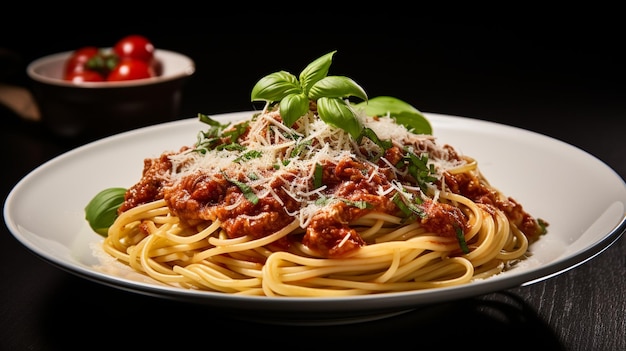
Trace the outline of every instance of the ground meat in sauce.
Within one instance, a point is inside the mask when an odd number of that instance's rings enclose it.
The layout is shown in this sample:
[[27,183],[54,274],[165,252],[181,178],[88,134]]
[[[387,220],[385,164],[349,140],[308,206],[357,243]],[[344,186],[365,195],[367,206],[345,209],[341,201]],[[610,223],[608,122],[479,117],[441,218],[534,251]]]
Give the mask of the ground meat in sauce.
[[163,183],[166,178],[163,176],[171,170],[172,164],[167,157],[173,153],[163,153],[158,159],[144,158],[144,165],[141,180],[126,191],[125,200],[118,210],[118,214],[126,211],[139,205],[163,198]]
[[420,224],[429,231],[440,234],[441,236],[448,237],[455,237],[458,229],[464,233],[468,230],[468,220],[460,209],[451,205],[427,200],[419,207],[425,212],[425,216],[419,218]]
[[290,197],[286,195],[277,182],[272,186],[283,202],[282,204],[271,196],[260,198],[258,203],[254,204],[246,199],[240,189],[229,181],[221,174],[208,175],[201,172],[187,176],[173,186],[165,189],[165,198],[173,213],[182,218],[187,219],[213,220],[218,219],[222,221],[222,228],[230,238],[248,235],[254,238],[264,237],[286,226],[294,220],[287,212],[296,210],[300,206]]
[[364,241],[355,230],[349,227],[345,221],[349,218],[356,216],[357,214],[354,207],[350,207],[343,203],[336,203],[331,210],[315,216],[306,230],[306,233],[302,240],[303,244],[315,252],[321,253],[326,257],[340,257],[365,245]]

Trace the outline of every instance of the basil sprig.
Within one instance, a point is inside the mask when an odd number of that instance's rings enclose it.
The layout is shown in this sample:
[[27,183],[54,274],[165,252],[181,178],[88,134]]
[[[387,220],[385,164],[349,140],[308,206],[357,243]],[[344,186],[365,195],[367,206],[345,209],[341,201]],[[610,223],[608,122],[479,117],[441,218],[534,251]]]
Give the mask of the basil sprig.
[[270,74],[259,80],[252,89],[251,96],[251,101],[265,101],[270,103],[279,102],[280,113],[285,125],[290,126],[309,111],[309,101],[316,101],[318,115],[324,122],[346,131],[356,140],[360,134],[362,127],[353,109],[345,99],[352,96],[367,100],[367,95],[363,88],[351,79],[344,76],[327,76],[335,50],[310,63],[299,75],[299,79],[289,72],[281,71]]
[[[271,104],[278,102],[281,116],[285,125],[290,126],[309,111],[309,105],[311,101],[316,102],[318,115],[325,123],[344,130],[350,134],[355,140],[360,140],[364,135],[364,129],[355,113],[356,109],[364,109],[369,116],[383,116],[390,115],[399,124],[406,126],[411,132],[419,134],[432,134],[432,128],[429,122],[421,112],[406,102],[390,96],[382,96],[369,99],[363,88],[350,78],[343,76],[327,76],[333,55],[337,52],[333,51],[320,57],[308,65],[299,75],[299,79],[294,75],[285,71],[279,71],[268,75],[260,79],[253,88],[251,94],[251,101],[265,101]],[[346,101],[351,95],[365,100],[356,104]]]

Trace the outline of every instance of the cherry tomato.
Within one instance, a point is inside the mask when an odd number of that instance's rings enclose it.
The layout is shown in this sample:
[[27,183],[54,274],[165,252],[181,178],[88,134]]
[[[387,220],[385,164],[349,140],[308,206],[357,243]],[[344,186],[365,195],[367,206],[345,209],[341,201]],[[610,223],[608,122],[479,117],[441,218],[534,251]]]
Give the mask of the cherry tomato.
[[107,78],[107,81],[120,81],[140,79],[154,77],[155,73],[152,65],[149,64],[144,61],[136,59],[128,58],[122,58],[119,63],[116,67],[112,69]]
[[64,72],[66,76],[70,74],[75,71],[83,71],[85,68],[85,64],[93,57],[99,55],[99,48],[92,46],[85,46],[74,51],[68,59],[65,64],[65,70]]
[[120,58],[132,58],[144,61],[145,62],[151,62],[154,56],[155,47],[146,37],[139,35],[130,35],[121,39],[114,45],[113,50]]
[[106,80],[100,73],[92,70],[85,69],[81,70],[76,70],[67,74],[64,79],[74,83],[93,82],[101,82]]

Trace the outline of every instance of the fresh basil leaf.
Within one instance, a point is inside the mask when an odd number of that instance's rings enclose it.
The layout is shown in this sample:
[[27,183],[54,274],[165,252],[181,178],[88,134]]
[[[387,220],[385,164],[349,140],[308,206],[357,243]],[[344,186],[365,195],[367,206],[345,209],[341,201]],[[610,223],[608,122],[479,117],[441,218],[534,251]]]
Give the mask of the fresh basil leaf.
[[301,89],[296,77],[289,72],[279,71],[270,74],[260,79],[253,88],[251,94],[251,100],[254,101],[260,101],[258,100],[273,102],[282,100],[287,95],[300,93]]
[[302,116],[306,114],[309,110],[309,99],[303,94],[292,94],[284,97],[280,102],[280,114],[283,120],[283,124],[290,127]]
[[343,76],[327,76],[316,82],[309,91],[308,95],[310,99],[315,100],[321,97],[344,97],[355,96],[364,100],[368,100],[367,95],[363,88],[351,79]]
[[320,57],[311,63],[300,73],[299,78],[300,84],[306,94],[308,94],[309,89],[317,82],[323,78],[327,76],[332,60],[333,55],[337,52],[335,50]]
[[332,98],[322,97],[317,100],[317,107],[320,118],[326,123],[342,129],[348,132],[353,139],[357,140],[361,132],[362,128],[353,111],[342,98]]
[[401,112],[391,113],[392,118],[394,118],[398,124],[404,125],[410,131],[416,134],[423,134],[432,135],[433,130],[430,122],[426,119],[424,115],[419,112],[403,111]]
[[356,108],[363,108],[368,116],[385,116],[388,114],[395,119],[397,123],[403,125],[412,132],[418,134],[432,134],[432,127],[430,123],[420,111],[411,105],[397,98],[388,96],[378,96],[354,105]]
[[99,234],[106,237],[108,234],[108,229],[114,222],[118,215],[117,212],[118,208],[123,204],[126,191],[126,189],[117,187],[115,188],[108,188],[101,191],[92,198],[85,208],[85,217],[92,229]]

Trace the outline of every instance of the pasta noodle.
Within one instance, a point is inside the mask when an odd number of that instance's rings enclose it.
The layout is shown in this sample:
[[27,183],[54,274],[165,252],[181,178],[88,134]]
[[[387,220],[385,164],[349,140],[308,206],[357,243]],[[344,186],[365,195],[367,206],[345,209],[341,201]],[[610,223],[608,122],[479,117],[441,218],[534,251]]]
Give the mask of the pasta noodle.
[[[223,125],[218,133],[201,133],[195,147],[182,147],[178,152],[164,152],[159,158],[146,158],[142,179],[126,192],[125,200],[103,243],[104,251],[133,269],[166,284],[183,288],[247,295],[319,297],[372,294],[444,287],[465,284],[501,273],[529,254],[529,246],[545,232],[546,223],[525,212],[521,205],[490,185],[480,172],[476,160],[459,154],[449,145],[439,146],[432,135],[414,134],[388,116],[374,118],[358,112],[361,122],[381,139],[392,141],[393,146],[385,148],[366,138],[359,145],[344,131],[322,122],[313,110],[289,128],[282,124],[279,111],[267,109],[247,120]],[[210,134],[212,144],[207,148]]]

